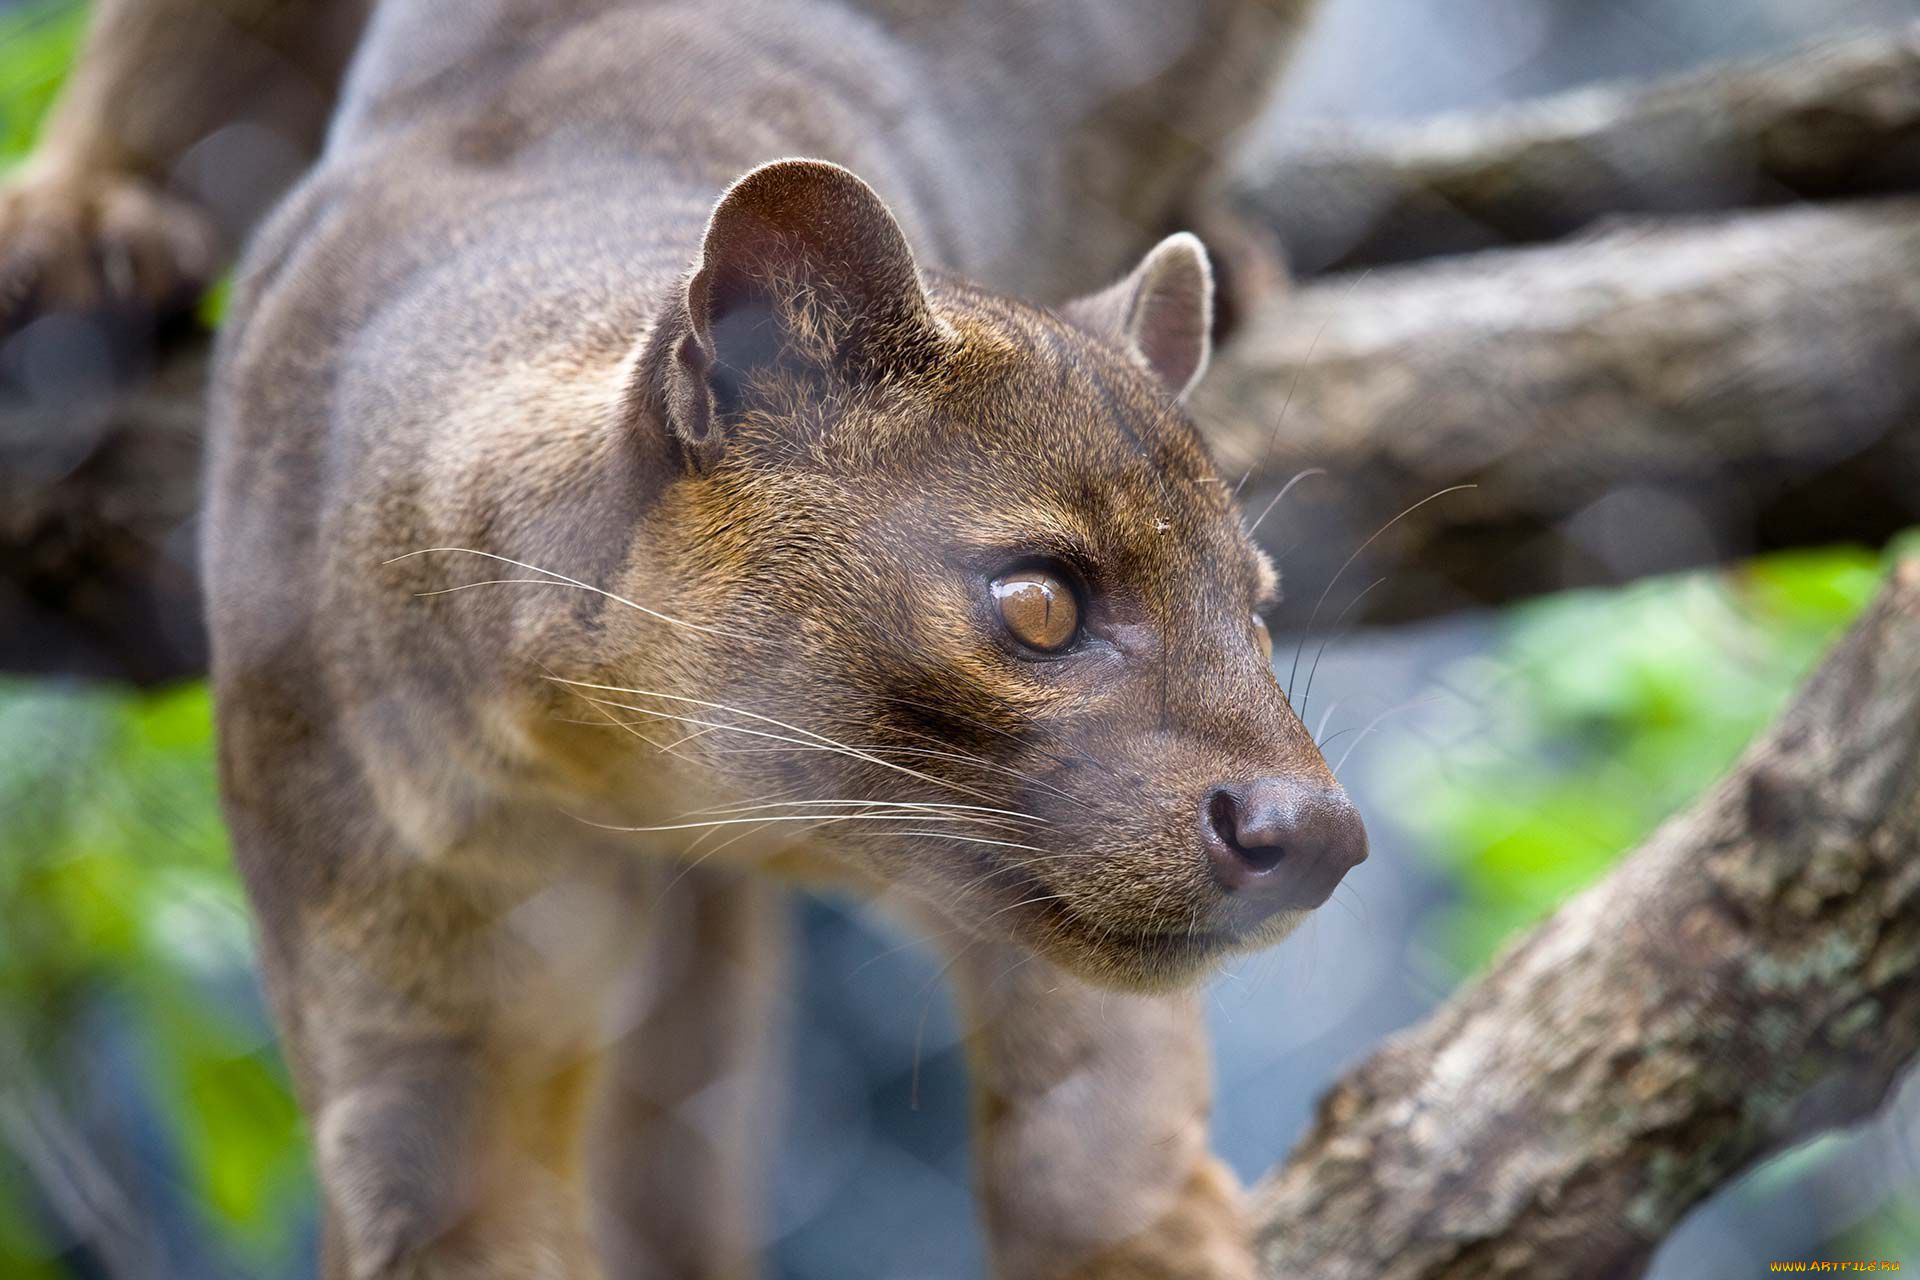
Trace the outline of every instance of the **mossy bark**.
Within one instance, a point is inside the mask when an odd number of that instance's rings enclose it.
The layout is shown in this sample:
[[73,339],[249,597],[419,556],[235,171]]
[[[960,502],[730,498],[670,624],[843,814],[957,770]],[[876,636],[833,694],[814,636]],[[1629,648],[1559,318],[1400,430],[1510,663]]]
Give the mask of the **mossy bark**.
[[1872,1112],[1920,1048],[1920,559],[1901,565],[1877,602],[1836,647],[1777,722],[1695,807],[1669,821],[1602,882],[1572,900],[1424,1023],[1395,1038],[1324,1096],[1309,1136],[1256,1193],[1266,1274],[1322,1280],[1590,1280],[1639,1274],[1662,1237],[1704,1196],[1783,1144]]

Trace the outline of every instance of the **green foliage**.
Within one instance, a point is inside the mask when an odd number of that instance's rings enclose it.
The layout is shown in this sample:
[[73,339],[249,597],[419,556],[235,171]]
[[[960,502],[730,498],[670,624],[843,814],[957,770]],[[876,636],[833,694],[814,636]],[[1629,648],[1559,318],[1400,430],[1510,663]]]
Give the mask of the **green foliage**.
[[1401,749],[1386,771],[1401,786],[1403,811],[1421,815],[1428,850],[1456,880],[1458,897],[1444,919],[1439,949],[1464,972],[1484,964],[1503,939],[1550,911],[1712,782],[1769,720],[1834,636],[1869,601],[1883,572],[1878,556],[1848,550],[1773,556],[1723,575],[1693,575],[1643,582],[1612,592],[1568,593],[1511,610],[1497,653],[1456,665],[1441,681],[1455,695],[1439,710],[1437,732]]
[[1842,1240],[1831,1256],[1865,1261],[1910,1262],[1920,1255],[1920,1201],[1896,1198]]
[[41,119],[64,78],[84,26],[85,8],[72,0],[41,0],[0,12],[0,168],[12,164],[27,153]]
[[[162,1117],[183,1193],[249,1274],[285,1255],[307,1194],[302,1130],[253,989],[250,932],[217,810],[209,698],[202,685],[152,697],[13,681],[0,686],[0,916],[0,1047],[25,1084],[22,1096],[49,1116],[82,1114],[99,1100],[84,1095],[100,1010],[108,1010],[128,1035]],[[31,1236],[12,1202],[0,1211],[0,1275],[30,1274],[47,1245]]]

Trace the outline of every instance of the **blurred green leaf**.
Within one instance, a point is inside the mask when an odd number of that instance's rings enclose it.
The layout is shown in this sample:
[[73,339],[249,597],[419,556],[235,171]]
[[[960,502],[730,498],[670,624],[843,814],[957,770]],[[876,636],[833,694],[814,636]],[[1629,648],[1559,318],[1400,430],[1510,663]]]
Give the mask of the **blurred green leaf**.
[[30,148],[40,122],[63,81],[85,27],[85,6],[66,0],[39,0],[0,12],[0,168],[8,167],[23,157]]
[[[86,1010],[110,1007],[148,1051],[141,1056],[192,1202],[219,1227],[209,1234],[250,1274],[282,1266],[310,1198],[303,1130],[255,991],[252,937],[218,813],[210,698],[202,684],[151,695],[14,680],[0,683],[0,909],[10,926],[0,933],[0,1034],[25,1048],[37,1074],[57,1090],[81,1074],[67,1068],[101,1049],[87,1041]],[[29,1274],[31,1225],[14,1200],[0,1227],[0,1275]]]
[[1461,665],[1442,680],[1471,704],[1471,716],[1441,752],[1400,749],[1392,768],[1409,811],[1429,815],[1430,853],[1458,876],[1459,900],[1447,916],[1440,948],[1465,972],[1485,962],[1504,938],[1547,913],[1710,784],[1772,717],[1826,645],[1869,601],[1884,571],[1879,556],[1852,549],[1769,556],[1722,575],[1697,574],[1639,583],[1614,592],[1570,593],[1510,610],[1498,654]]

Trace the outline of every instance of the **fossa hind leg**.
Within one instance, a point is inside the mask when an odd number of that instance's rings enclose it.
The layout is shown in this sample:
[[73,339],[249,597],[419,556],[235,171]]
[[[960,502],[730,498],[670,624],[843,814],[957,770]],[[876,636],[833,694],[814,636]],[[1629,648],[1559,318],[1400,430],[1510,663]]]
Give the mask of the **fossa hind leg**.
[[755,1207],[764,1199],[760,1176],[775,1149],[773,1045],[781,1025],[781,982],[788,944],[785,891],[772,881],[707,869],[663,866],[654,883],[668,886],[648,905],[655,922],[648,958],[634,975],[630,1030],[609,1048],[602,1092],[592,1119],[594,1203],[608,1280],[734,1280],[754,1274],[764,1234]]

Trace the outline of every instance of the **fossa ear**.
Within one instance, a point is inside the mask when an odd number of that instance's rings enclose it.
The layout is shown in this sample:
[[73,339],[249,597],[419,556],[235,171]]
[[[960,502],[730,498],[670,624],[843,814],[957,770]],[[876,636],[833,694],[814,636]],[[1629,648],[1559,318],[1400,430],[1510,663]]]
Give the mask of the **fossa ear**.
[[680,297],[681,314],[670,316],[657,337],[671,344],[654,362],[657,395],[669,427],[695,466],[709,465],[723,449],[725,423],[741,410],[757,377],[831,378],[852,385],[926,361],[938,347],[939,324],[932,316],[912,252],[894,216],[874,190],[850,171],[828,162],[791,158],[762,165],[742,176],[721,196],[708,222],[699,257]]
[[1090,332],[1113,339],[1134,355],[1179,398],[1183,398],[1204,373],[1209,359],[1214,287],[1212,267],[1202,242],[1192,234],[1181,231],[1162,240],[1127,277],[1100,292],[1067,304],[1061,311],[1067,319]]

